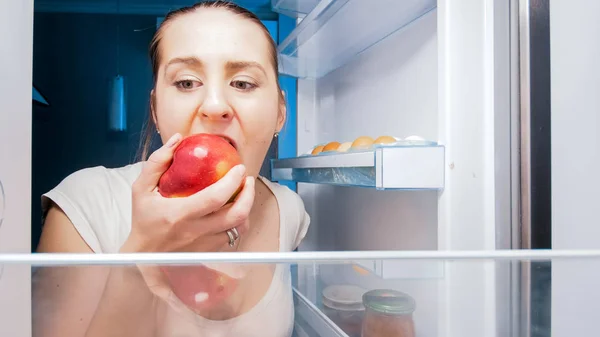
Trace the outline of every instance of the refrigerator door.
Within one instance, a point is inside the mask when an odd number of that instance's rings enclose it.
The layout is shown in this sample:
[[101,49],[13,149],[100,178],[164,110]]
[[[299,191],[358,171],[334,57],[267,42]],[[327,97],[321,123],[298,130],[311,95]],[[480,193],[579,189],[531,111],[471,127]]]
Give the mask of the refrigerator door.
[[[0,40],[3,46],[0,56],[0,118],[0,181],[3,186],[3,195],[0,199],[0,208],[6,207],[3,211],[4,220],[0,220],[0,253],[30,253],[31,230],[31,122],[32,88],[33,0],[3,1],[0,10]],[[28,265],[19,265],[3,266],[0,262],[0,303],[0,336],[29,336],[31,332],[30,299],[30,270]]]
[[[600,234],[596,213],[597,203],[596,191],[600,188],[600,181],[596,168],[600,163],[600,141],[597,135],[600,128],[598,117],[600,106],[598,97],[600,70],[597,59],[600,48],[598,33],[600,27],[594,15],[600,8],[598,2],[578,1],[520,0],[519,4],[520,12],[519,36],[520,40],[521,188],[521,228],[518,239],[523,249],[596,249],[600,247],[597,239]],[[574,265],[556,262],[533,265],[523,262],[520,268],[520,315],[513,316],[520,324],[518,335],[530,337],[584,334],[597,328],[588,319],[594,315],[588,305],[600,301],[595,285],[588,282],[597,275],[596,269],[585,269]],[[577,286],[570,291],[564,291],[564,286],[578,282]]]
[[[551,106],[545,112],[537,111],[549,120],[545,126],[546,154],[545,163],[550,163],[551,170],[547,169],[544,182],[550,183],[546,188],[551,196],[544,199],[547,213],[551,215],[551,227],[546,230],[551,238],[546,239],[554,250],[572,249],[591,250],[600,248],[600,222],[598,214],[600,179],[598,172],[600,165],[600,74],[600,22],[596,14],[600,12],[600,2],[595,1],[575,0],[567,1],[554,0],[550,1],[530,1],[540,7],[549,8],[548,20],[544,27],[548,32],[546,49],[550,52],[545,66],[546,74],[544,91],[550,93],[544,106]],[[600,291],[592,280],[600,275],[600,268],[580,268],[584,265],[553,263],[551,271],[551,318],[552,336],[588,334],[597,330],[597,325],[591,321],[598,315],[592,304],[600,302]],[[561,291],[569,284],[576,285],[571,291]],[[535,87],[532,77],[532,99]],[[536,113],[532,106],[531,114]],[[537,60],[532,56],[532,62]]]

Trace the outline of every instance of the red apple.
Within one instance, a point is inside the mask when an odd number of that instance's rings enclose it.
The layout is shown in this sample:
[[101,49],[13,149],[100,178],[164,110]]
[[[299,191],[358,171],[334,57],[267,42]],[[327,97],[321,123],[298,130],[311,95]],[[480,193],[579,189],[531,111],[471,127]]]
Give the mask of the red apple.
[[[169,168],[164,172],[159,181],[158,187],[159,191],[162,196],[172,198],[189,196],[206,188],[220,179],[232,168],[237,165],[242,163],[241,159],[236,149],[225,139],[220,136],[209,134],[195,134],[182,140],[174,152],[173,160]],[[236,196],[241,190],[241,186],[233,195],[229,201],[234,200]]]

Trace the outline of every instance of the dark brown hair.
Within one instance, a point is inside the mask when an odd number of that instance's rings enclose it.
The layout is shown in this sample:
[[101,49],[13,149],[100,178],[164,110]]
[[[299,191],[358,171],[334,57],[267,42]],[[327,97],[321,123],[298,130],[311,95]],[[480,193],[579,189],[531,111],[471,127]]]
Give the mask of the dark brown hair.
[[[152,64],[153,80],[155,87],[158,76],[158,71],[161,61],[160,48],[160,44],[165,27],[175,19],[186,14],[193,13],[201,9],[209,8],[226,10],[243,18],[252,21],[261,27],[269,44],[269,52],[273,69],[275,76],[280,103],[284,103],[284,99],[278,78],[278,61],[276,45],[268,30],[257,16],[250,11],[240,6],[229,1],[219,0],[213,0],[211,1],[202,1],[190,6],[182,7],[172,11],[167,14],[155,33],[150,45],[149,56]],[[141,160],[146,160],[151,151],[152,141],[157,130],[152,114],[154,103],[154,97],[150,97],[150,101],[151,107],[149,115],[142,134]]]

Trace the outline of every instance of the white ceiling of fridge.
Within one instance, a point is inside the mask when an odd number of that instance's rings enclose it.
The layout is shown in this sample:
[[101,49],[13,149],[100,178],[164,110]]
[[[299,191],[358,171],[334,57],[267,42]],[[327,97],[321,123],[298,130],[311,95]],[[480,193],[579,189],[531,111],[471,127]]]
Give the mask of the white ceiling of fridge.
[[312,7],[293,32],[279,45],[278,50],[280,54],[280,70],[282,74],[303,78],[319,78],[347,63],[354,57],[391,34],[404,27],[436,7],[436,0],[386,0],[364,1],[334,0],[308,1],[279,0],[274,2],[274,11],[289,12],[289,8],[301,7],[300,11],[303,12]]

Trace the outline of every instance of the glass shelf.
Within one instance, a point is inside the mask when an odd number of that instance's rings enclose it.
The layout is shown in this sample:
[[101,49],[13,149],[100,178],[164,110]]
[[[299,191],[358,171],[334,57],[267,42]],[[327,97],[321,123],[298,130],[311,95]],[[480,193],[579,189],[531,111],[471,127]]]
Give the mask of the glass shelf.
[[287,181],[355,187],[367,187],[379,189],[424,190],[438,190],[444,188],[445,148],[440,145],[426,145],[422,146],[385,146],[366,151],[339,153],[324,153],[317,155],[306,155],[301,157],[271,160],[271,179],[275,181]]
[[[321,0],[304,18],[286,39],[279,45],[278,50],[280,58],[280,73],[299,78],[319,78],[344,64],[373,45],[437,7],[437,0],[371,0],[367,1],[357,0]],[[290,8],[300,8],[304,0],[288,0],[283,2]]]
[[273,11],[290,17],[297,18],[302,18],[312,11],[321,0],[271,0],[271,6]]
[[[128,319],[115,319],[119,313],[110,317],[112,325],[102,329],[124,330],[133,326],[160,327],[161,336],[200,335],[216,333],[220,325],[196,324],[200,319],[196,315],[225,318],[241,318],[249,312],[240,308],[238,314],[230,303],[244,303],[242,297],[257,279],[253,275],[258,270],[271,270],[276,274],[270,283],[282,291],[269,291],[259,286],[266,295],[273,295],[294,314],[294,336],[339,337],[358,337],[366,324],[383,323],[388,319],[413,325],[417,336],[475,337],[482,336],[505,337],[507,329],[494,330],[498,327],[508,328],[512,317],[519,317],[519,303],[525,305],[532,316],[538,316],[536,328],[548,335],[559,336],[579,336],[596,328],[596,314],[600,309],[600,292],[596,289],[600,278],[600,250],[546,250],[450,251],[384,251],[232,253],[64,254],[0,254],[0,265],[5,265],[5,276],[9,276],[13,283],[9,286],[0,282],[0,299],[21,289],[31,292],[31,302],[15,310],[15,303],[0,300],[0,311],[6,321],[21,323],[23,331],[29,331],[32,323],[37,331],[48,331],[69,324],[74,318],[67,313],[94,315],[90,301],[105,296],[107,287],[111,287],[109,302],[114,310],[121,310]],[[358,261],[382,261],[408,264],[430,263],[439,264],[444,271],[444,277],[407,279],[399,278],[382,279],[371,274],[358,273],[349,268]],[[367,305],[373,303],[373,295],[380,305],[388,295],[401,296],[404,304],[404,317],[368,317]],[[271,336],[262,321],[253,325],[235,324],[227,325],[228,335]],[[262,302],[257,302],[253,320],[261,319],[260,314],[273,315]],[[198,288],[208,292],[194,302],[180,300],[186,292],[197,295]],[[532,278],[520,280],[512,274],[518,269]],[[100,275],[110,275],[116,280],[105,286]],[[514,292],[521,286],[527,286],[530,291]],[[298,270],[290,283],[291,268]],[[178,270],[189,274],[172,277]],[[202,314],[194,314],[195,304]],[[14,323],[11,331],[21,331]],[[60,311],[67,305],[71,307],[65,312]],[[211,273],[222,271],[216,278]],[[158,316],[151,309],[161,310]],[[100,280],[95,285],[89,279]],[[238,329],[250,329],[241,334]],[[78,297],[72,294],[87,294]]]

